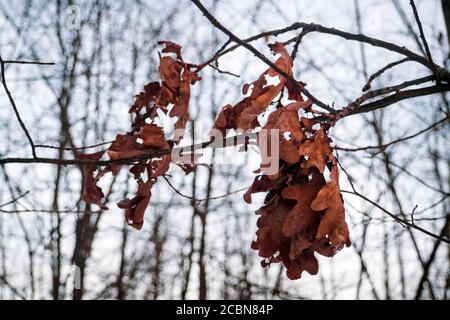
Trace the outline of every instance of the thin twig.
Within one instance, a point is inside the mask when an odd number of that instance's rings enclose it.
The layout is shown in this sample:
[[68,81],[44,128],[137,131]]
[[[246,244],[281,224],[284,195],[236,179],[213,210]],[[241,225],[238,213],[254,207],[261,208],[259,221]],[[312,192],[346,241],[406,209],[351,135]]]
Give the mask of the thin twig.
[[363,94],[359,97],[340,110],[338,110],[337,114],[333,116],[334,118],[331,122],[332,126],[338,121],[348,115],[353,113],[361,107],[362,103],[370,99],[383,95],[394,92],[401,93],[400,90],[406,88],[410,86],[416,85],[431,81],[436,78],[432,75],[419,78],[412,80],[406,81],[400,84],[386,87],[369,91]]
[[14,287],[10,284],[5,275],[1,274],[0,276],[0,280],[12,291],[14,295],[17,295],[20,299],[25,300],[27,300],[27,298]]
[[0,209],[0,213],[56,213],[60,214],[71,213],[79,214],[80,213],[89,214],[93,214],[102,213],[102,211],[100,210],[94,211],[90,211],[68,210],[62,210],[42,209],[32,209],[12,210],[8,210]]
[[65,150],[69,151],[76,150],[80,150],[98,147],[101,146],[113,143],[115,141],[113,140],[109,141],[108,141],[92,145],[79,147],[74,148],[70,147],[62,147],[54,146],[50,145],[40,144],[35,145],[35,148],[43,148],[61,150]]
[[216,66],[218,65],[217,61],[219,57],[220,57],[222,53],[231,42],[231,39],[228,39],[216,52],[212,57],[200,65],[197,66],[196,72],[198,72],[208,65],[211,66],[211,62],[212,64],[214,62]]
[[[403,100],[418,97],[424,96],[437,93],[442,92],[450,91],[450,85],[445,85],[441,84],[443,85],[438,85],[421,88],[401,91],[381,99],[371,102],[363,104],[353,110],[346,115],[342,115],[340,119],[345,117],[363,113],[369,112],[389,106]],[[328,120],[327,118],[321,117],[316,117],[315,120]]]
[[[311,32],[315,32],[337,36],[348,40],[366,43],[371,45],[377,47],[401,54],[429,68],[433,67],[432,66],[427,58],[416,53],[403,46],[396,45],[396,44],[361,34],[355,34],[337,29],[328,27],[313,23],[297,22],[283,30],[285,32],[302,28],[308,28]],[[447,79],[450,79],[450,73],[441,66],[434,64],[434,67],[438,70],[439,74]],[[284,43],[290,43],[296,41],[297,37],[293,37]],[[281,32],[281,29],[276,31]]]
[[233,76],[239,78],[240,76],[240,75],[233,73],[232,72],[223,70],[216,66],[212,64],[208,64],[208,66],[209,66],[217,71],[222,74],[225,74]]
[[293,52],[292,50],[291,56],[292,60],[296,60],[295,59],[297,55],[299,46],[304,36],[310,32],[310,30],[306,28],[304,28],[298,36],[296,41],[294,45]]
[[[296,22],[287,27],[263,32],[245,39],[243,41],[248,42],[252,42],[268,36],[277,36],[292,31],[300,29],[308,29],[309,32],[315,32],[332,35],[346,39],[346,40],[362,42],[377,47],[401,54],[425,66],[430,67],[430,63],[428,59],[414,52],[403,46],[396,45],[396,44],[361,34],[355,34],[337,29],[313,23]],[[237,44],[221,52],[218,57],[220,57],[236,49],[242,45],[238,43]],[[443,68],[435,64],[436,69],[447,78],[450,78],[450,73]],[[298,36],[296,36],[283,43],[287,44],[297,42]]]
[[337,162],[339,166],[346,176],[348,181],[349,181],[351,187],[354,192],[357,192],[353,182],[353,180],[352,178],[345,168],[343,167],[338,158]]
[[8,64],[24,64],[41,65],[55,65],[55,63],[53,62],[49,62],[31,61],[27,61],[9,60],[3,60],[3,63]]
[[412,211],[410,215],[411,217],[411,222],[414,226],[415,222],[413,221],[415,221],[414,216],[415,212],[418,207],[418,205],[416,204]]

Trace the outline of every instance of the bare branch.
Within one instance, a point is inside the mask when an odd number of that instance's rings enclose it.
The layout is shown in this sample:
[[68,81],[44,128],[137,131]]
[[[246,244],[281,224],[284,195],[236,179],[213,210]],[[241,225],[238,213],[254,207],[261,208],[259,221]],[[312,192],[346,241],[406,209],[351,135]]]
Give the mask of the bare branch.
[[32,61],[28,61],[10,60],[3,60],[3,63],[6,64],[24,64],[41,65],[55,65],[55,63],[53,62],[48,62]]
[[426,76],[420,78],[404,82],[400,84],[386,87],[370,91],[367,92],[348,104],[347,106],[340,110],[338,112],[334,117],[334,119],[332,122],[333,126],[337,121],[352,113],[360,107],[362,103],[370,99],[393,92],[398,92],[402,89],[406,88],[410,86],[416,85],[431,81],[436,78],[433,76]]
[[352,115],[370,112],[375,110],[389,106],[403,100],[411,98],[424,96],[437,93],[442,92],[450,91],[450,85],[438,85],[426,87],[418,89],[405,90],[391,95],[385,98],[372,102],[363,104],[358,108],[349,113],[348,115]]
[[23,300],[27,300],[28,299],[13,286],[10,284],[5,275],[1,274],[0,276],[0,280],[16,295],[21,299]]
[[60,159],[39,157],[33,158],[6,158],[0,159],[0,165],[10,163],[43,163],[61,165],[76,165],[81,166],[94,164],[98,166],[106,166],[112,164],[133,164],[137,162],[151,159],[174,153],[179,155],[193,153],[199,150],[207,148],[222,148],[232,146],[237,146],[243,144],[247,144],[251,139],[255,139],[257,136],[257,132],[251,132],[224,138],[216,142],[213,138],[211,140],[183,147],[178,147],[171,149],[166,149],[150,151],[145,156],[124,158],[112,160],[100,160],[100,161],[80,159]]
[[110,144],[114,142],[113,140],[109,141],[108,141],[92,145],[79,147],[71,148],[73,147],[62,147],[54,146],[50,145],[40,144],[35,145],[35,148],[43,148],[61,150],[65,150],[69,151],[76,150],[81,150],[85,149],[94,148],[105,145]]
[[12,210],[6,210],[0,209],[0,213],[12,213],[16,214],[19,213],[49,213],[53,214],[55,213],[62,214],[71,213],[78,214],[82,213],[87,214],[99,214],[103,212],[101,210],[95,211],[91,211],[69,210],[63,210],[43,209],[32,209]]
[[203,198],[204,199],[198,199],[192,196],[186,195],[184,194],[175,187],[166,176],[162,176],[163,178],[168,184],[176,193],[182,197],[192,200],[196,202],[202,202],[206,201],[219,199],[227,197],[233,194],[235,194],[246,190],[249,188],[243,188],[235,190],[219,196]]
[[356,148],[350,148],[334,147],[334,149],[348,152],[361,151],[372,149],[385,149],[390,146],[399,142],[402,142],[416,137],[422,134],[423,133],[433,129],[439,125],[449,120],[449,117],[447,116],[427,127],[413,134],[394,140],[388,143],[387,143],[380,145],[369,146]]
[[3,204],[0,204],[0,208],[1,208],[5,206],[9,205],[16,202],[20,199],[26,196],[30,191],[27,191],[22,194]]
[[[225,27],[203,6],[199,0],[191,0],[200,10],[207,19],[217,28],[227,35],[228,35],[231,40],[240,45],[244,47],[251,52],[262,61],[269,66],[278,73],[290,81],[297,81],[294,79],[285,72],[279,68],[264,55],[249,43],[243,40],[238,37]],[[334,112],[333,108],[317,99],[306,89],[302,88],[302,92],[315,104],[320,107],[330,112]]]
[[407,57],[394,62],[390,63],[370,76],[367,82],[362,89],[363,92],[369,90],[371,87],[371,83],[374,79],[378,77],[386,71],[391,68],[397,65],[401,64],[405,62],[410,61],[410,58]]

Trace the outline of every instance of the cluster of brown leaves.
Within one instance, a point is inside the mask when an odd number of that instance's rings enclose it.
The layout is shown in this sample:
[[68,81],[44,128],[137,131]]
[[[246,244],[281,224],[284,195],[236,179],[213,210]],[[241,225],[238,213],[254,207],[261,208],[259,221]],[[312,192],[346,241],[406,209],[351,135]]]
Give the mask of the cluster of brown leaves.
[[[330,145],[331,140],[327,135],[327,125],[323,125],[311,119],[299,116],[299,110],[311,111],[311,102],[303,100],[301,93],[303,83],[291,81],[279,76],[280,82],[276,85],[267,85],[266,75],[273,76],[279,75],[272,69],[268,69],[254,83],[244,85],[243,90],[244,95],[252,85],[252,93],[234,106],[228,105],[223,108],[215,123],[215,128],[224,132],[228,129],[246,130],[255,128],[259,125],[257,117],[266,110],[271,103],[276,103],[276,110],[270,114],[267,122],[262,129],[278,129],[280,133],[279,138],[279,171],[275,174],[265,174],[265,166],[261,165],[260,172],[244,196],[244,200],[250,204],[252,193],[267,192],[265,204],[255,213],[260,216],[257,222],[257,240],[252,243],[252,248],[258,251],[264,268],[274,262],[282,262],[287,269],[287,274],[290,279],[299,279],[304,269],[311,274],[318,273],[318,262],[314,254],[316,252],[327,257],[331,257],[346,245],[350,245],[348,226],[345,221],[345,212],[339,186],[338,167]],[[289,75],[292,75],[292,59],[282,44],[276,43],[270,47],[276,53],[281,54],[275,65]],[[274,100],[277,96],[283,95],[286,88],[289,100],[295,101],[283,106],[280,99]],[[326,168],[330,174],[330,182],[326,182],[324,175]],[[262,159],[264,164],[268,159]]]
[[[327,134],[329,126],[298,114],[302,111],[306,113],[313,112],[311,102],[304,100],[301,94],[304,83],[287,79],[269,67],[254,83],[244,85],[242,92],[249,95],[236,104],[223,107],[213,126],[225,135],[227,130],[246,131],[261,127],[258,118],[273,104],[277,107],[269,116],[262,132],[278,130],[280,134],[278,140],[279,148],[278,171],[269,173],[263,165],[243,198],[249,204],[253,193],[266,192],[265,203],[256,213],[260,216],[257,222],[257,239],[252,244],[252,248],[258,251],[264,267],[276,262],[281,262],[286,266],[288,278],[299,279],[304,269],[311,274],[318,273],[318,263],[314,252],[330,257],[350,243],[348,227],[345,221],[345,212],[339,186],[338,165],[330,145],[331,141]],[[158,110],[177,118],[175,129],[184,129],[189,118],[190,85],[201,79],[181,57],[180,46],[170,42],[161,42],[166,46],[161,52],[173,54],[160,57],[160,82],[152,82],[146,85],[129,111],[135,115],[130,133],[117,135],[116,139],[107,151],[110,160],[124,160],[132,158],[136,160],[130,169],[139,186],[136,196],[119,202],[118,207],[125,209],[126,220],[138,230],[142,227],[144,213],[150,201],[152,187],[158,178],[166,173],[171,162],[170,154],[163,155],[158,159],[148,159],[148,154],[160,150],[168,150],[180,141],[182,135],[177,133],[171,141],[166,139],[163,130],[154,123]],[[109,170],[114,176],[119,172],[120,164],[114,163],[99,171],[94,163],[85,167],[83,200],[105,209],[103,192],[97,185],[99,178]],[[292,78],[293,60],[280,42],[270,45],[272,51],[280,56],[274,64]],[[104,152],[85,154],[79,158],[98,161]],[[194,168],[192,164],[178,164],[187,172]],[[278,77],[279,83],[268,84],[267,77]],[[281,100],[286,91],[290,102],[283,106]],[[271,135],[266,135],[268,150],[273,142]],[[329,183],[325,178],[326,170],[330,176]],[[263,163],[269,161],[271,154],[266,159],[262,156]],[[148,179],[142,178],[145,172]]]
[[[162,52],[168,55],[160,56],[160,66],[159,70],[161,81],[149,83],[144,87],[144,91],[137,95],[135,102],[128,112],[134,114],[134,119],[131,127],[131,131],[126,134],[118,134],[116,138],[107,151],[108,159],[117,161],[131,159],[139,159],[131,167],[129,171],[133,174],[138,186],[137,194],[133,198],[120,201],[117,206],[125,210],[125,217],[131,226],[137,229],[142,229],[144,214],[150,200],[152,187],[158,177],[162,176],[168,171],[171,160],[171,154],[163,155],[159,158],[149,159],[145,157],[159,150],[168,150],[180,141],[183,131],[189,118],[189,112],[190,86],[200,78],[182,58],[180,45],[170,42],[159,42],[165,46]],[[107,209],[103,202],[105,197],[97,182],[101,176],[110,171],[113,175],[117,175],[121,167],[120,163],[107,165],[104,169],[98,170],[96,164],[85,166],[83,189],[83,200],[88,203],[96,204],[103,209]],[[167,140],[162,128],[155,124],[155,120],[158,116],[158,109],[171,117],[177,117],[175,124],[175,135],[173,139]],[[81,155],[79,159],[99,160],[105,152],[103,151],[98,153]],[[143,180],[145,172],[147,179]]]

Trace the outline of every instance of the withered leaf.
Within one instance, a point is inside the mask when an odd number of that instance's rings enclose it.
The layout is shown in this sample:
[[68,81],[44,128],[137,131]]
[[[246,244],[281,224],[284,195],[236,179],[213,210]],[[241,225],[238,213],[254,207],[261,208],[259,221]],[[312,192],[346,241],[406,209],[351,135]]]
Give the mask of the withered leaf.
[[[269,115],[267,123],[263,128],[263,138],[267,140],[267,146],[269,146],[267,154],[265,152],[261,152],[262,157],[263,156],[271,157],[270,147],[273,143],[271,134],[265,133],[277,129],[279,133],[278,148],[280,158],[289,164],[293,164],[299,161],[300,155],[297,150],[299,145],[305,136],[302,131],[298,114],[299,109],[307,107],[311,105],[311,101],[299,101],[297,102],[291,103],[284,107],[280,108]],[[283,136],[285,133],[289,133],[291,137],[289,140]],[[267,163],[270,159],[263,158],[263,163]]]
[[177,44],[170,41],[158,41],[159,46],[160,45],[164,43],[165,47],[162,51],[164,53],[175,53],[177,58],[178,59],[182,60],[181,53],[181,46]]
[[[181,140],[183,135],[181,130],[177,130],[173,140],[167,140],[162,129],[154,123],[160,111],[167,115],[170,109],[169,117],[177,117],[174,129],[184,129],[189,118],[190,85],[201,79],[197,73],[191,70],[192,66],[183,61],[181,55],[181,46],[169,41],[158,42],[164,46],[162,53],[172,53],[176,55],[160,56],[160,66],[159,70],[161,81],[151,82],[144,86],[144,90],[137,95],[134,103],[129,110],[134,116],[131,126],[131,131],[126,134],[118,134],[108,150],[109,160],[133,159],[130,171],[138,182],[138,192],[135,197],[118,202],[119,207],[124,208],[127,221],[135,228],[140,229],[143,223],[143,216],[150,199],[150,188],[156,181],[157,177],[163,176],[168,170],[171,162],[171,155],[162,153],[160,158],[144,157],[152,155],[156,150],[168,150]],[[108,165],[94,177],[96,165],[86,166],[84,175],[83,200],[89,203],[94,203],[106,209],[102,203],[103,195],[102,190],[95,184],[101,175],[110,170],[114,176],[120,171],[121,163],[114,162]],[[91,155],[83,155],[79,158],[99,159],[104,152]],[[145,172],[150,180],[146,182],[142,182],[142,176]],[[142,143],[138,143],[138,139],[142,139]],[[192,165],[190,171],[196,166]]]
[[299,257],[304,250],[309,248],[313,244],[302,235],[295,235],[291,237],[291,245],[289,253],[289,257],[292,261]]
[[163,155],[160,160],[152,160],[149,165],[148,170],[152,178],[156,178],[160,176],[162,176],[168,171],[170,164],[171,160],[171,156],[169,155]]
[[135,113],[139,114],[142,108],[147,108],[149,107],[151,102],[155,99],[155,97],[159,92],[161,88],[159,82],[151,82],[144,86],[144,91],[138,94],[136,97],[135,103],[132,106],[129,111],[129,113],[135,112]]
[[[261,263],[263,268],[279,262],[285,265],[289,279],[299,279],[304,271],[315,275],[319,268],[315,253],[330,257],[346,245],[350,245],[348,227],[345,221],[345,212],[339,186],[337,161],[333,155],[328,134],[329,125],[299,115],[299,110],[311,112],[312,103],[303,99],[302,92],[306,84],[300,81],[288,80],[273,69],[269,68],[252,83],[244,84],[241,92],[247,96],[234,105],[225,104],[212,127],[225,135],[227,129],[244,130],[254,129],[260,126],[258,118],[272,104],[276,109],[270,114],[266,123],[258,134],[257,142],[266,140],[269,152],[264,154],[261,146],[261,158],[273,156],[271,152],[276,143],[279,148],[279,156],[268,162],[264,159],[252,184],[244,195],[244,200],[249,204],[253,193],[266,192],[264,205],[256,212],[259,216],[257,223],[256,240],[251,245],[264,259]],[[162,41],[162,52],[170,55],[160,55],[160,81],[147,84],[128,112],[135,114],[130,133],[118,136],[108,150],[109,158],[113,160],[133,158],[133,165],[130,170],[138,184],[137,195],[118,203],[119,207],[125,209],[125,217],[128,223],[137,229],[141,229],[144,221],[144,214],[151,197],[151,189],[159,177],[166,175],[172,160],[187,173],[196,169],[195,159],[199,154],[192,154],[192,161],[181,162],[167,154],[161,154],[159,158],[142,157],[158,150],[167,150],[178,144],[183,136],[189,116],[190,86],[200,79],[199,75],[191,69],[194,65],[183,62],[180,45],[168,41]],[[120,164],[113,164],[96,173],[96,164],[84,166],[83,200],[104,207],[102,190],[95,184],[107,170],[117,175]],[[269,46],[273,52],[280,55],[274,65],[292,78],[293,61],[283,44],[278,42]],[[171,140],[166,139],[163,130],[154,123],[161,112],[174,119],[175,137]],[[264,165],[276,161],[278,171],[269,173]],[[83,156],[79,158],[99,160],[103,152]],[[283,105],[281,97],[287,92],[291,104]],[[327,166],[331,174],[331,181],[326,183],[324,172]],[[277,77],[274,84],[268,83],[269,77]],[[272,132],[279,132],[275,142]],[[143,179],[144,173],[148,178],[146,183]]]
[[[268,151],[260,150],[262,164],[259,171],[264,173],[257,177],[244,196],[245,202],[251,202],[251,194],[257,192],[267,192],[265,205],[256,212],[260,215],[257,224],[257,239],[252,244],[252,248],[258,251],[260,256],[266,258],[260,263],[264,268],[273,263],[282,262],[290,279],[299,279],[303,271],[313,274],[318,273],[318,263],[315,253],[330,257],[340,250],[344,244],[349,245],[347,225],[344,220],[345,211],[340,197],[337,175],[337,168],[330,144],[331,140],[326,131],[328,127],[308,118],[299,117],[299,110],[304,108],[307,112],[311,107],[311,101],[304,101],[300,93],[304,84],[298,82],[290,85],[288,90],[290,99],[294,98],[296,101],[285,106],[278,102],[276,110],[269,115],[267,122],[258,135],[258,141],[267,141]],[[217,127],[222,128],[233,127],[240,115],[236,112],[247,110],[252,102],[249,96],[234,107],[226,106],[216,120]],[[272,161],[279,161],[279,169],[277,173],[266,174],[266,164]],[[327,165],[332,170],[332,182],[327,184],[323,174]],[[272,145],[278,142],[279,159],[272,159]],[[253,82],[253,93],[261,94],[262,88]],[[277,129],[279,133],[278,141],[269,133]],[[249,89],[246,85],[244,92]],[[288,87],[286,82],[283,87]]]
[[173,140],[178,143],[183,136],[183,129],[185,129],[187,121],[189,120],[189,111],[190,89],[190,85],[192,74],[188,69],[184,69],[182,76],[182,81],[180,84],[179,92],[179,96],[175,103],[173,108],[170,113],[170,117],[179,117],[175,123],[176,130]]
[[170,89],[172,93],[176,93],[181,83],[181,72],[183,68],[182,64],[181,64],[169,56],[165,56],[160,58],[160,76],[163,81],[164,85],[169,89]]
[[274,181],[269,179],[267,175],[260,175],[255,177],[253,182],[251,186],[248,189],[243,196],[245,202],[250,203],[252,202],[251,196],[253,193],[266,192],[267,192],[273,189],[276,185]]
[[293,201],[284,199],[278,196],[274,196],[271,201],[256,212],[260,216],[257,221],[258,231],[256,232],[257,240],[253,242],[252,247],[253,249],[258,250],[260,256],[266,258],[271,258],[284,247],[289,247],[289,238],[287,238],[281,230],[287,215],[295,204]]

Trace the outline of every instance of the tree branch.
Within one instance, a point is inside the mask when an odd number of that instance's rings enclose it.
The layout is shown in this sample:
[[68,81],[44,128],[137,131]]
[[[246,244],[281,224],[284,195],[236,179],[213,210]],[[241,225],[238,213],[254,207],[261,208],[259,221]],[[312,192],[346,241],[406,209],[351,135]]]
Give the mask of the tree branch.
[[5,206],[9,205],[16,202],[20,199],[26,196],[30,191],[27,191],[22,194],[3,204],[0,204],[0,208],[1,208]]
[[235,194],[244,191],[248,189],[248,187],[242,188],[232,191],[228,192],[225,194],[219,196],[211,197],[207,197],[202,199],[198,199],[192,196],[186,195],[184,194],[175,187],[165,175],[161,176],[175,192],[182,197],[199,203],[202,202],[206,201],[219,199],[227,197],[233,194]]
[[[290,81],[297,81],[291,77],[285,72],[276,66],[276,65],[249,43],[243,40],[238,37],[225,27],[203,6],[199,0],[191,0],[200,10],[203,14],[213,25],[224,33],[233,41],[238,44],[242,46],[251,52],[262,61],[269,66],[278,73]],[[331,112],[335,112],[333,108],[317,99],[306,89],[302,88],[302,93],[310,99],[313,103],[322,108]]]
[[437,83],[439,84],[440,82],[440,76],[437,70],[433,61],[431,53],[426,39],[424,33],[421,21],[420,20],[414,0],[410,0],[410,4],[412,8],[416,22],[418,26],[420,34],[420,36],[424,45],[427,56],[431,67],[430,67],[434,74],[435,74]]
[[373,90],[365,93],[350,103],[345,107],[338,111],[331,123],[333,125],[338,121],[351,113],[361,107],[362,103],[366,101],[374,98],[379,96],[388,94],[392,92],[396,92],[399,93],[401,89],[431,81],[435,79],[433,75],[419,78],[412,80],[406,81],[400,84]]

